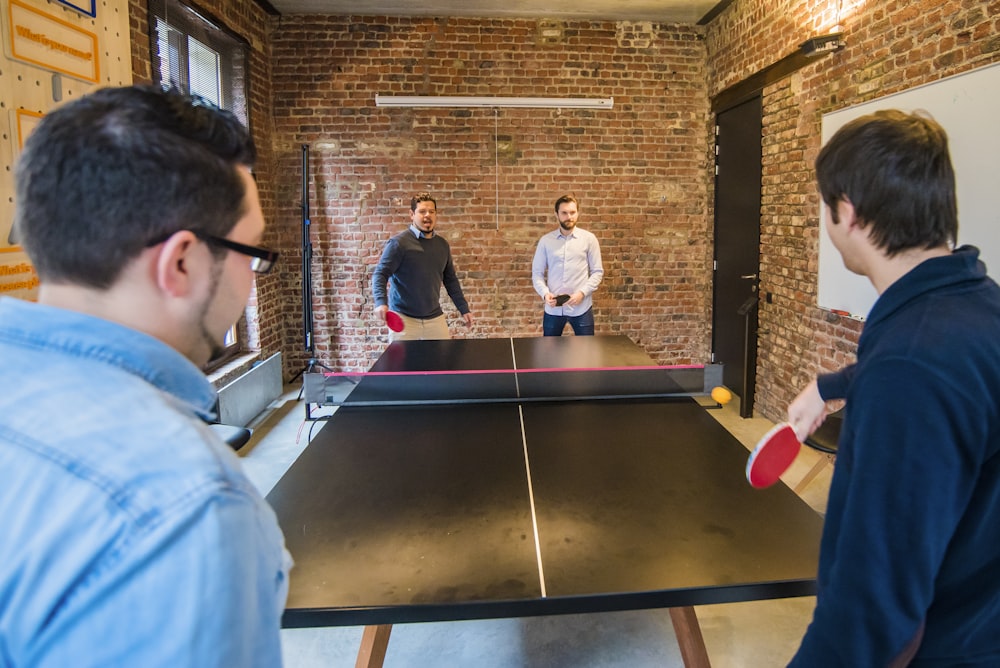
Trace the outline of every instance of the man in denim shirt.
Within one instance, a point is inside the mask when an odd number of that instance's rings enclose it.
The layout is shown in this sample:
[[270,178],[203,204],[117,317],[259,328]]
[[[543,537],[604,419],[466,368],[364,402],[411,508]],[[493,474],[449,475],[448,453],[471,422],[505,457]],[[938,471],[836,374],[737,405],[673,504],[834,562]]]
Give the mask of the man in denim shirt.
[[198,100],[148,87],[105,88],[47,113],[28,140],[16,170],[16,228],[41,280],[38,304],[0,298],[0,580],[0,666],[278,666],[281,662],[279,631],[290,563],[274,514],[241,471],[237,456],[209,430],[216,394],[201,371],[245,306],[256,271],[267,271],[277,254],[258,247],[265,226],[251,167],[256,151],[247,130],[231,115]]

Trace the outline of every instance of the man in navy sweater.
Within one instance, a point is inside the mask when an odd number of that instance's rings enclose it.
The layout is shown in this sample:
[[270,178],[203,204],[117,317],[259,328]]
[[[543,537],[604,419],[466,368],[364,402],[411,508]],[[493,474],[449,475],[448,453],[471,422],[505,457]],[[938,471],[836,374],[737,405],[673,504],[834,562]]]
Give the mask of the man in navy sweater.
[[435,232],[437,211],[435,199],[428,193],[419,193],[411,199],[411,223],[407,230],[396,235],[388,240],[373,275],[372,284],[376,314],[380,322],[385,323],[386,314],[390,309],[402,316],[404,331],[391,333],[392,340],[415,339],[450,339],[447,321],[440,304],[440,290],[442,283],[467,326],[472,326],[473,318],[456,274],[448,242]]
[[816,162],[819,189],[829,213],[824,225],[847,268],[869,278],[879,295],[860,338],[855,366],[815,379],[789,406],[789,419],[802,439],[822,422],[826,400],[846,399],[845,415],[829,497],[819,563],[817,603],[814,616],[791,666],[999,666],[1000,656],[1000,287],[989,278],[974,246],[953,249],[958,229],[954,176],[944,129],[926,116],[883,110],[845,125],[822,149]]

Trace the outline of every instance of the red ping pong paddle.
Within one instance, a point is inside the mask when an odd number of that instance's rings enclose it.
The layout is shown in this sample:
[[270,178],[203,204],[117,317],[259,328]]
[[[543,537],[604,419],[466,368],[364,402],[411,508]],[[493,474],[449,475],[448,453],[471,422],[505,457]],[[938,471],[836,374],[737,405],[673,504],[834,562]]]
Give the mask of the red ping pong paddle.
[[781,475],[789,468],[799,452],[801,445],[790,423],[781,423],[769,430],[759,441],[751,453],[746,466],[746,477],[751,486],[755,488],[763,488],[771,486],[779,480]]
[[401,317],[398,313],[391,311],[386,311],[385,320],[387,327],[394,332],[403,332],[405,325]]

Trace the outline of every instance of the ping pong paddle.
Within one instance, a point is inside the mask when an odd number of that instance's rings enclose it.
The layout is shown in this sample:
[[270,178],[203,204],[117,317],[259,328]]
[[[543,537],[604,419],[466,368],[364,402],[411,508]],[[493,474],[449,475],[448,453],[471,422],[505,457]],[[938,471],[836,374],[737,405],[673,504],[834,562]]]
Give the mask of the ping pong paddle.
[[789,468],[799,452],[801,445],[792,426],[788,423],[781,423],[769,430],[759,441],[751,453],[746,466],[746,477],[751,486],[758,489],[768,487],[777,482],[782,474]]
[[570,299],[570,295],[566,294],[560,294],[555,297],[556,306],[562,306]]
[[386,311],[385,320],[387,327],[394,332],[398,333],[404,331],[405,325],[401,317],[398,313],[391,311]]

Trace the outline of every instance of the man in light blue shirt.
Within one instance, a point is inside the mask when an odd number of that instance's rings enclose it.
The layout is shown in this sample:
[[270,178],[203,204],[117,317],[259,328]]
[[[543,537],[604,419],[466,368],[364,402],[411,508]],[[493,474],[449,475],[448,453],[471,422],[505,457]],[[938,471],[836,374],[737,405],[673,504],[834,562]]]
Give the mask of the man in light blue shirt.
[[273,667],[281,664],[279,631],[290,563],[275,516],[245,476],[234,453],[209,430],[216,394],[201,371],[245,306],[256,273],[268,270],[278,254],[259,247],[265,224],[251,168],[256,152],[248,132],[232,115],[181,94],[141,86],[102,89],[47,113],[28,139],[16,169],[15,226],[41,281],[38,303],[0,298],[0,601],[0,666],[64,667],[111,666]]
[[576,335],[595,335],[592,295],[602,281],[604,271],[599,244],[595,235],[577,227],[578,203],[572,195],[565,195],[557,200],[554,207],[559,228],[543,236],[538,242],[532,264],[532,279],[535,290],[542,297],[544,305],[543,332],[544,336],[561,336],[568,321]]

